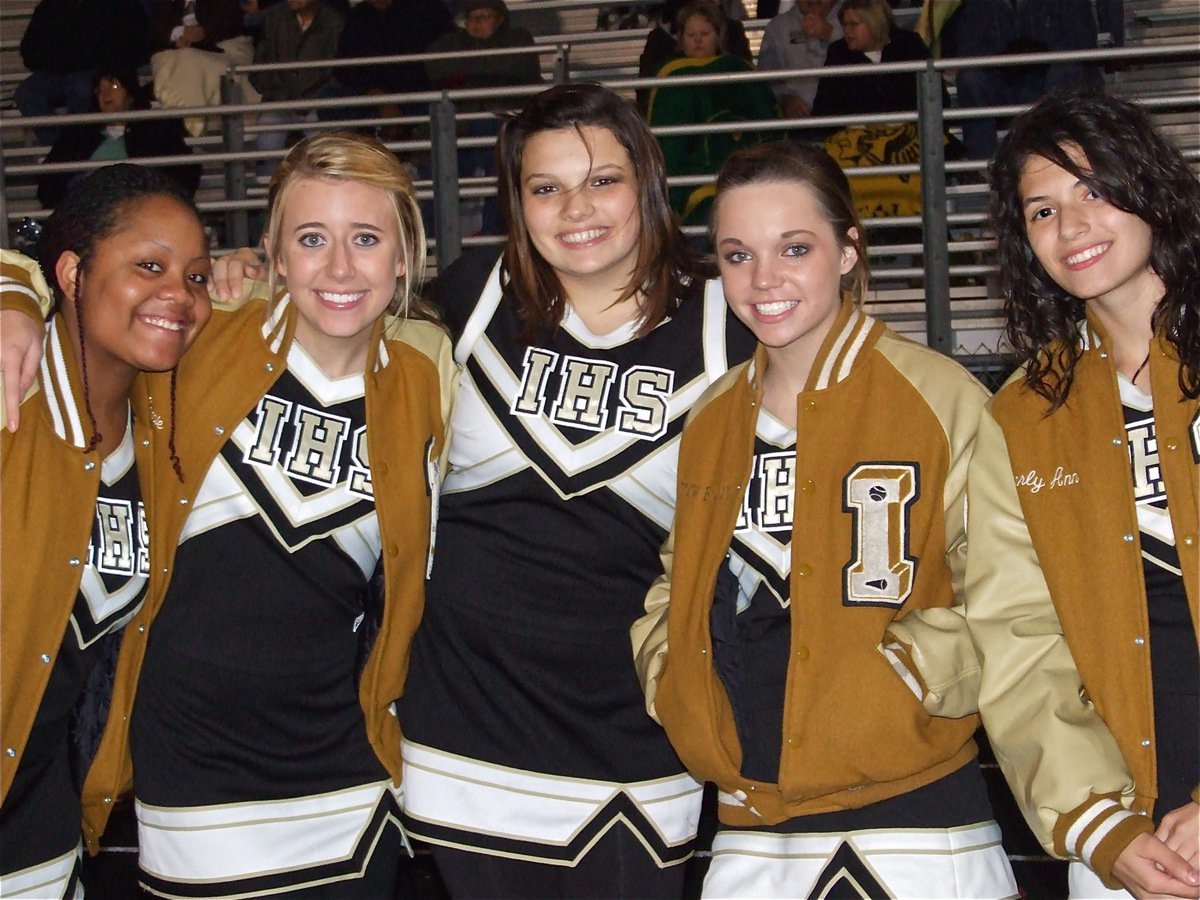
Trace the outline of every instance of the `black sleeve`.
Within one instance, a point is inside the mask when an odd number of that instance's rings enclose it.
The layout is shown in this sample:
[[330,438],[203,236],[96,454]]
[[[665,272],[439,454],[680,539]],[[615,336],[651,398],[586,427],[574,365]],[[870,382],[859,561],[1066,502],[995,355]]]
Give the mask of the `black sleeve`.
[[436,278],[431,287],[430,298],[440,311],[444,322],[450,330],[454,341],[457,341],[477,303],[490,274],[500,256],[501,250],[496,247],[482,247],[464,253]]
[[[192,151],[186,143],[183,122],[178,119],[140,121],[132,126],[127,134],[127,149],[132,160],[162,156],[192,155]],[[160,171],[179,182],[189,194],[194,197],[201,177],[201,167],[199,163],[188,165],[174,165],[158,167]]]
[[[837,115],[846,112],[842,105],[844,90],[847,79],[834,77],[832,78],[819,78],[818,85],[812,108],[812,115],[817,116]],[[849,64],[850,52],[842,38],[830,44],[823,67],[830,67]]]
[[[100,125],[78,125],[65,128],[52,146],[44,161],[46,163],[75,162],[89,159],[102,140]],[[37,194],[39,202],[45,209],[54,209],[67,192],[71,182],[80,172],[61,171],[44,173],[37,176]]]

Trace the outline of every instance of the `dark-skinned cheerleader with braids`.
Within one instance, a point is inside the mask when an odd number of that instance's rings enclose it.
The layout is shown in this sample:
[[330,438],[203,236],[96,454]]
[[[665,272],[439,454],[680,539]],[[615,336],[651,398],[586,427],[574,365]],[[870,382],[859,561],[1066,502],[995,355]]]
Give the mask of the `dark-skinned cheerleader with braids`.
[[431,554],[449,409],[456,373],[448,337],[414,296],[425,261],[425,238],[408,171],[382,144],[355,134],[333,133],[311,137],[292,148],[271,182],[265,244],[271,263],[271,285],[229,309],[221,309],[179,368],[180,456],[186,482],[153,480],[170,522],[143,609],[129,625],[117,667],[111,713],[83,796],[84,838],[93,851],[114,800],[132,787],[138,824],[141,884],[164,897],[276,896],[371,900],[393,896],[404,839],[399,820],[400,729],[391,704],[402,693],[408,641],[420,615]]
[[152,478],[185,479],[175,447],[175,367],[210,318],[208,242],[195,208],[173,181],[140,166],[121,164],[98,170],[78,184],[47,222],[42,239],[42,273],[13,255],[2,258],[0,288],[19,293],[34,285],[53,297],[54,309],[44,327],[44,354],[36,382],[20,406],[26,427],[0,438],[2,481],[0,626],[0,895],[8,898],[81,897],[80,788],[88,754],[73,752],[72,714],[105,654],[106,637],[120,630],[137,613],[160,562],[149,551],[162,523],[150,503]]

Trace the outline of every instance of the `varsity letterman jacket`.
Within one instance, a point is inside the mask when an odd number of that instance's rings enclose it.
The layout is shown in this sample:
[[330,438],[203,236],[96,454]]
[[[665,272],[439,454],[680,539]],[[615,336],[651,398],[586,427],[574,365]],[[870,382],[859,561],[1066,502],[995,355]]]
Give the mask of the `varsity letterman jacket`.
[[[1081,329],[1083,348],[1068,401],[1051,414],[1046,400],[1027,388],[1020,371],[998,392],[982,421],[970,477],[971,543],[967,574],[967,615],[983,666],[980,705],[989,740],[1028,822],[1048,852],[1085,861],[1112,887],[1112,863],[1137,834],[1155,830],[1150,814],[1157,796],[1154,718],[1148,617],[1140,538],[1116,371],[1102,329],[1090,318]],[[1167,341],[1155,339],[1149,361],[1161,472],[1193,626],[1200,620],[1198,575],[1200,403],[1183,398],[1178,385],[1179,359]]]
[[[0,785],[0,803],[7,797],[55,664],[79,590],[96,514],[102,459],[100,450],[84,451],[91,434],[82,394],[80,373],[64,327],[56,317],[41,375],[21,404],[22,426],[15,434],[2,430],[3,485],[0,554]],[[35,262],[6,253],[0,269],[0,285],[6,295],[48,296],[48,290]],[[153,454],[166,455],[166,441],[139,416],[133,421],[136,464],[144,497],[148,495],[147,476]],[[162,516],[147,523],[152,537],[162,534],[165,521]],[[52,542],[41,539],[48,533],[57,536]]]
[[[721,788],[720,818],[726,825],[771,825],[796,816],[857,808],[914,790],[953,772],[975,756],[977,662],[957,602],[964,562],[964,497],[967,465],[986,391],[960,367],[935,352],[901,338],[847,302],[817,356],[805,390],[797,396],[797,444],[790,586],[791,647],[778,783],[755,782],[740,775],[741,753],[729,698],[713,666],[710,615],[718,572],[724,565],[750,475],[765,350],[715,383],[692,412],[681,442],[675,526],[663,553],[665,573],[647,595],[647,615],[632,628],[635,657],[651,714],[657,715],[691,773]],[[879,651],[896,639],[910,652],[905,664],[919,676],[922,701]],[[872,578],[872,568],[894,577]]]
[[[457,374],[448,335],[436,324],[387,317],[376,324],[364,378],[371,476],[382,543],[385,601],[381,626],[360,679],[359,693],[371,746],[398,786],[401,776],[400,731],[391,703],[403,693],[410,642],[423,610],[425,573],[432,550],[434,486],[428,480],[441,469],[447,445],[446,430]],[[141,666],[153,622],[165,596],[180,535],[203,478],[227,438],[284,371],[297,320],[286,297],[272,304],[257,298],[232,311],[218,309],[178,367],[175,442],[185,479],[181,484],[167,457],[151,459],[143,477],[145,507],[160,510],[163,520],[151,537],[155,560],[143,608],[127,627],[121,650],[108,723],[83,790],[83,833],[90,852],[96,853],[114,800],[131,788],[133,776],[128,744],[129,720]],[[142,375],[134,392],[134,419],[148,422],[151,403],[160,414],[170,409],[170,375]],[[32,313],[29,304],[16,301],[18,307]]]

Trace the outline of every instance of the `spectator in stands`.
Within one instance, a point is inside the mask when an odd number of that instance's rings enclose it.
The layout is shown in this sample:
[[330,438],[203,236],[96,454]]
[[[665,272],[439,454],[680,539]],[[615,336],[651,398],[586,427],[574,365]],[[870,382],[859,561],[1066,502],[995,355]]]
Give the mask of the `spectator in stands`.
[[[837,12],[844,36],[830,45],[824,65],[828,67],[887,63],[929,59],[928,49],[915,32],[896,26],[886,0],[844,0]],[[820,79],[813,104],[813,114],[818,116],[866,114],[913,110],[917,108],[916,80],[912,74],[883,73]]]
[[[797,0],[795,6],[771,19],[764,31],[757,68],[763,71],[820,67],[824,64],[830,44],[842,37],[842,27],[837,17],[831,17],[835,0]],[[772,87],[784,118],[802,118],[811,115],[818,82],[817,77],[790,77],[773,83]]]
[[[115,161],[172,155],[184,155],[192,152],[185,143],[182,123],[177,119],[142,119],[126,123],[116,120],[104,123],[79,124],[63,129],[46,158],[46,164],[90,160]],[[102,112],[115,116],[130,110],[150,108],[146,90],[140,85],[135,70],[127,67],[103,67],[94,81],[92,102],[88,112]],[[49,209],[55,208],[73,183],[85,176],[88,172],[51,172],[39,175],[37,187],[38,199],[42,206]],[[196,191],[200,176],[200,165],[159,166],[163,173],[172,177],[192,196]]]
[[[453,29],[452,17],[441,0],[357,0],[346,17],[338,45],[338,58],[342,60],[380,56],[424,53],[435,40]],[[342,66],[335,69],[336,94],[344,96],[376,95],[427,91],[432,87],[423,66],[417,62],[361,66]],[[357,106],[321,114],[321,118],[365,118],[375,113],[382,119],[393,119],[403,114],[416,115],[420,110],[402,108],[394,104],[384,104],[377,107]],[[381,138],[395,140],[405,136],[397,126],[384,126],[380,131]]]
[[[240,0],[161,0],[154,6],[149,34],[154,86],[159,102],[168,107],[216,106],[222,102],[221,79],[228,66],[249,64],[253,59],[254,51],[252,39],[243,33],[244,11]],[[243,79],[240,85],[241,95],[234,99],[240,102],[257,102],[259,94]],[[187,129],[195,136],[202,134],[206,126],[204,117],[189,117],[186,121]]]
[[[459,0],[457,11],[461,26],[437,39],[429,48],[431,53],[461,53],[471,51],[529,47],[534,45],[533,37],[527,30],[510,26],[508,9],[503,0]],[[519,53],[506,56],[469,56],[432,60],[427,63],[428,75],[436,88],[450,89],[536,84],[542,81],[539,56],[531,53]],[[493,176],[496,172],[494,146],[462,148],[458,154],[459,176],[471,178]],[[479,230],[484,234],[498,234],[504,232],[496,198],[490,195],[484,202]],[[499,119],[472,119],[460,124],[459,135],[469,137],[485,137],[498,135]],[[474,112],[504,109],[522,105],[522,100],[502,100],[458,101],[458,112]]]
[[[262,38],[255,51],[254,63],[282,63],[336,59],[344,20],[342,15],[319,0],[287,0],[267,8],[262,21]],[[311,100],[333,95],[332,66],[251,73],[251,81],[265,102]],[[264,126],[298,126],[316,122],[316,110],[273,110],[260,113],[258,124]],[[258,150],[277,151],[287,146],[288,133],[286,128],[259,133],[257,140]],[[267,171],[274,170],[275,160],[267,160]]]
[[[830,45],[825,66],[875,65],[929,59],[929,52],[916,32],[896,26],[887,0],[844,0],[837,11],[844,36]],[[860,115],[914,111],[917,107],[917,80],[913,73],[888,72],[821,78],[813,105],[813,116]],[[921,149],[918,130],[914,122],[900,123],[876,123],[838,128],[825,136],[824,146],[843,168],[918,163]],[[857,212],[864,219],[919,215],[921,209],[920,182],[916,175],[885,175],[856,176],[851,181]],[[873,241],[876,245],[921,242],[920,228],[890,227]]]
[[[776,113],[773,95],[764,83],[722,83],[699,85],[687,84],[653,89],[649,102],[648,119],[651,126],[701,124],[774,118]],[[742,57],[731,53],[727,40],[727,20],[720,7],[708,0],[694,0],[681,9],[677,17],[679,56],[662,67],[657,74],[661,77],[681,77],[752,71],[750,63]],[[759,133],[742,131],[698,135],[659,137],[669,175],[713,175],[735,148],[758,141]],[[671,188],[671,202],[685,224],[705,224],[714,188],[711,184]]]
[[[649,33],[639,60],[639,77],[654,77],[665,64],[678,55],[679,43],[677,19],[680,11],[689,0],[667,0],[662,6],[658,23]],[[743,58],[748,64],[753,62],[752,54],[742,21],[727,18],[725,44],[728,53]],[[647,115],[650,93],[650,89],[638,89],[637,94],[637,105],[642,114]]]
[[[64,105],[68,114],[88,111],[93,99],[92,85],[99,67],[114,65],[137,66],[146,60],[146,17],[137,0],[41,0],[33,12],[20,44],[21,59],[31,74],[18,85],[13,99],[23,116],[49,116]],[[34,132],[41,143],[52,144],[59,133],[56,127],[38,127]]]
[[[533,37],[526,29],[510,26],[508,6],[501,0],[459,0],[457,14],[462,25],[436,39],[429,48],[430,53],[449,53],[534,46]],[[508,56],[466,57],[431,60],[426,64],[430,79],[436,87],[446,89],[531,84],[542,82],[538,55],[525,53]]]
[[[964,0],[946,22],[940,37],[945,58],[998,55],[1016,53],[1097,49],[1100,31],[1106,32],[1114,45],[1124,44],[1124,0],[1022,0],[1015,5],[1009,0]],[[1080,87],[1099,89],[1103,86],[1100,68],[1094,63],[1061,62],[1048,65],[973,68],[959,71],[956,77],[958,105],[965,108],[1032,103],[1050,91]],[[963,143],[969,158],[990,159],[997,147],[997,121],[993,118],[967,120],[963,121]]]

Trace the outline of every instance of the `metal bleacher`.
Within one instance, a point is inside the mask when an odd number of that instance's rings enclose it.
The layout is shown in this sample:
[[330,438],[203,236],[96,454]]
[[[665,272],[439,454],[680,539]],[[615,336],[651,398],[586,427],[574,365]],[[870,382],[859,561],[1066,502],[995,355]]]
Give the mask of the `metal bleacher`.
[[[1194,0],[1126,0],[1126,56],[1110,63],[1106,89],[1113,95],[1150,104],[1159,125],[1194,160],[1200,159],[1200,4]],[[982,164],[951,163],[945,167],[952,175],[939,202],[944,205],[948,227],[950,329],[954,342],[944,350],[983,361],[999,353],[999,301],[992,281],[991,251],[985,222],[986,188]],[[546,80],[601,80],[632,97],[638,59],[649,28],[643,27],[612,31],[597,28],[602,14],[619,6],[587,0],[511,0],[514,22],[531,27],[544,54],[539,57]],[[0,11],[0,137],[5,173],[3,199],[9,225],[23,217],[46,215],[37,202],[32,175],[45,152],[12,107],[12,93],[24,73],[18,46],[34,4],[29,0],[10,0]],[[916,340],[929,341],[924,242],[873,251],[875,275],[867,308]],[[224,134],[212,126],[206,134],[188,141],[204,165],[198,203],[212,214],[215,249],[228,245],[231,234],[221,227],[221,216],[239,203],[228,196]],[[265,200],[265,186],[248,172],[244,205],[261,207]],[[453,186],[467,196],[492,191],[491,183],[460,180]],[[744,24],[752,47],[756,52],[765,22],[747,17]],[[1175,47],[1195,53],[1138,57],[1139,48]],[[910,3],[896,12],[902,24],[913,24],[918,10]],[[625,0],[620,9],[648,9],[649,0]],[[898,223],[874,219],[866,224],[872,233]],[[426,199],[432,197],[432,181],[417,184]],[[441,255],[430,263],[431,275],[448,258]],[[942,71],[953,94],[953,68]],[[748,17],[758,0],[742,0]],[[489,239],[466,237],[462,244],[483,243]],[[403,153],[414,152],[411,145],[396,147]],[[518,105],[522,96],[514,91],[512,103]],[[952,134],[957,123],[946,119]]]
[[[1149,104],[1160,127],[1200,169],[1200,0],[1126,0],[1126,52],[1105,76],[1110,94]],[[987,193],[982,164],[954,163],[945,167],[957,176],[936,200],[943,208],[949,258],[948,294],[950,345],[945,348],[994,388],[1006,370],[1000,339],[1000,301],[994,280],[993,243],[989,238],[985,213]],[[535,39],[546,51],[540,60],[547,81],[564,78],[605,81],[631,97],[647,27],[608,32],[597,28],[599,12],[619,5],[586,0],[508,0],[517,22],[529,14],[554,24]],[[13,90],[26,73],[19,56],[19,43],[35,4],[34,0],[4,0],[0,14],[0,181],[7,220],[0,240],[10,247],[13,227],[24,216],[43,217],[34,188],[35,167],[46,154],[13,106]],[[925,241],[872,253],[875,275],[865,307],[897,330],[917,340],[930,342],[929,291],[925,267]],[[249,171],[247,196],[243,201],[228,196],[226,134],[215,124],[203,136],[189,140],[204,168],[197,200],[211,221],[214,247],[226,246],[226,218],[232,205],[261,208],[265,201],[263,185]],[[1026,897],[1061,897],[1062,866],[1046,857],[1029,836],[1019,836],[1011,843],[1006,829],[1006,843]],[[106,853],[90,865],[118,885],[128,886],[136,845],[128,815],[108,839]],[[993,766],[988,774],[998,817],[1006,824],[1020,819]],[[495,190],[461,180],[451,186],[426,178],[418,186],[427,198],[436,182],[440,189]],[[440,897],[428,878],[417,874],[408,897]],[[763,22],[748,18],[746,26],[752,49],[757,53]],[[1139,48],[1179,47],[1185,52],[1167,57],[1137,53]],[[95,891],[95,896],[126,896],[114,887],[113,892]],[[916,9],[900,10],[910,24]],[[756,0],[743,0],[751,14]],[[465,245],[489,240],[467,238]],[[419,152],[430,153],[429,140]],[[880,223],[867,223],[873,233]],[[412,148],[396,145],[403,154]]]

